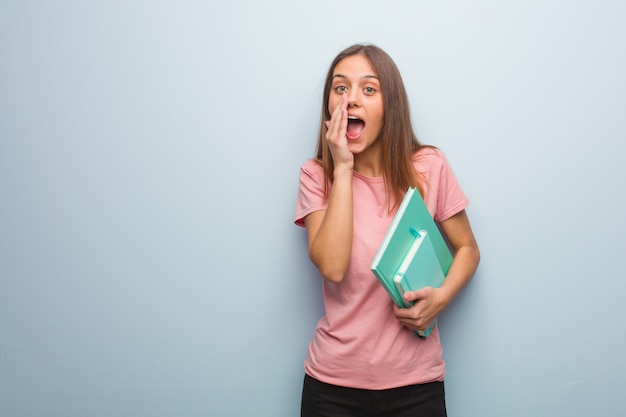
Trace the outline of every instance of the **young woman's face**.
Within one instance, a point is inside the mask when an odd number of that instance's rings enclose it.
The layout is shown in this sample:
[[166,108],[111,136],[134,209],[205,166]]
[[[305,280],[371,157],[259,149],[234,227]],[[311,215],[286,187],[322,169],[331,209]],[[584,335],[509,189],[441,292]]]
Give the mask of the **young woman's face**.
[[346,134],[349,150],[355,155],[361,153],[369,148],[375,143],[382,128],[384,112],[382,95],[378,75],[374,70],[366,57],[359,55],[354,55],[342,59],[336,66],[333,72],[333,76],[329,98],[328,108],[331,113],[340,104],[342,95],[346,95],[348,99],[348,128]]

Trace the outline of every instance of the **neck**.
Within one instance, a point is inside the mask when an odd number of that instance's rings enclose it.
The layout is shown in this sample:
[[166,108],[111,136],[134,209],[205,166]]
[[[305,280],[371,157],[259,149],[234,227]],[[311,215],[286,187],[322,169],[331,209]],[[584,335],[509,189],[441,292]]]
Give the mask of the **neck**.
[[383,175],[382,167],[380,161],[380,152],[365,152],[355,156],[354,165],[354,170],[359,173],[368,177],[382,177]]

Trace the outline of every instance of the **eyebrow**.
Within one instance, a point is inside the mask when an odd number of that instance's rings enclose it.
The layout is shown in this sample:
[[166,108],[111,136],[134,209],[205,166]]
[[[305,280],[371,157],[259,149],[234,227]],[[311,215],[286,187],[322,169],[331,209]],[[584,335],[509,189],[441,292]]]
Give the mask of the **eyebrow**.
[[[379,80],[379,78],[377,76],[373,75],[366,75],[360,78],[363,79],[374,79]],[[334,76],[333,74],[333,79],[338,78],[340,78],[347,79],[348,77],[342,74],[335,74]]]

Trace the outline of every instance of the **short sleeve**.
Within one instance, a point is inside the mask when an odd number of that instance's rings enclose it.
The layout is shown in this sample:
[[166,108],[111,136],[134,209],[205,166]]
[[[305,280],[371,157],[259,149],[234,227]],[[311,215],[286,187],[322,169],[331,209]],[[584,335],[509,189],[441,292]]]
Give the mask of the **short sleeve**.
[[440,223],[444,221],[465,209],[469,205],[469,201],[457,180],[451,166],[448,161],[443,152],[434,148],[424,148],[417,153],[415,160],[417,170],[425,176],[425,202],[435,221]]
[[317,161],[312,159],[304,163],[300,168],[299,187],[296,204],[295,224],[304,228],[304,218],[311,213],[320,210],[325,210],[327,207],[327,200],[324,199],[324,175],[322,167]]

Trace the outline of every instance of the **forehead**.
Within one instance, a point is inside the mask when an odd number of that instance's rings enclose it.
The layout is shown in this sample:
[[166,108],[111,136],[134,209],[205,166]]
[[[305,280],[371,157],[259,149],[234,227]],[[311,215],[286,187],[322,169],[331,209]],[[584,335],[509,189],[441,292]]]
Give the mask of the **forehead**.
[[359,54],[357,55],[353,55],[342,59],[335,67],[333,72],[333,76],[341,75],[347,77],[370,77],[372,76],[377,77],[378,75],[372,66],[370,62],[365,56]]

